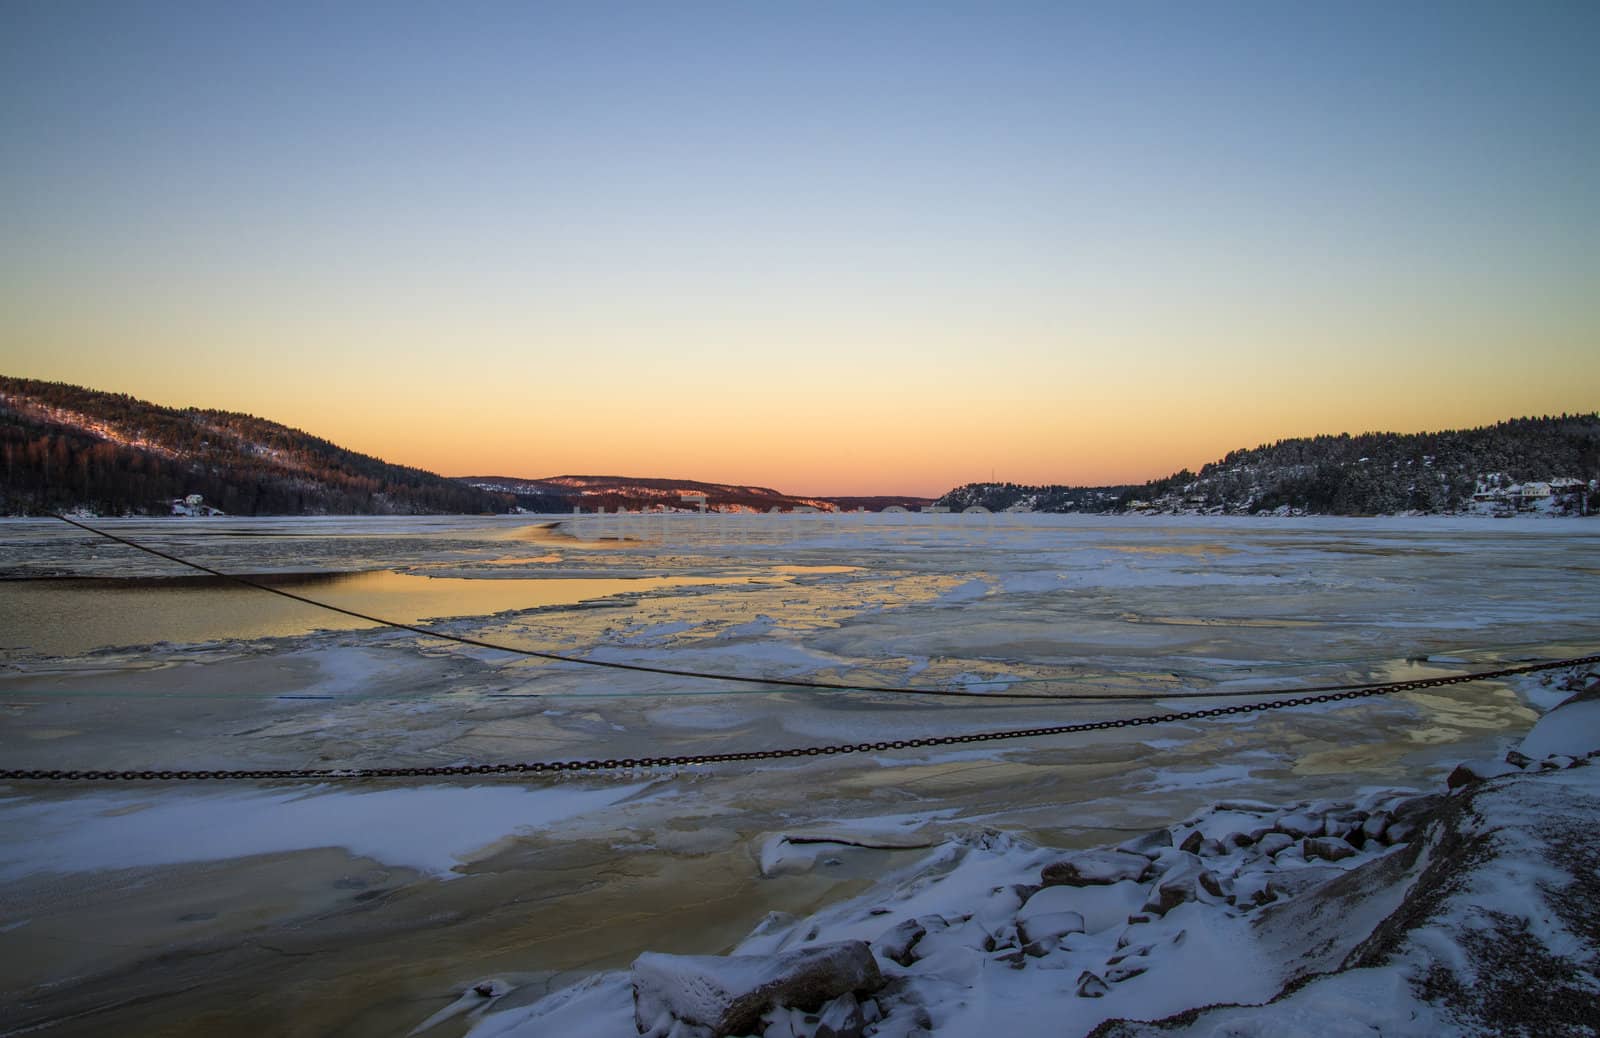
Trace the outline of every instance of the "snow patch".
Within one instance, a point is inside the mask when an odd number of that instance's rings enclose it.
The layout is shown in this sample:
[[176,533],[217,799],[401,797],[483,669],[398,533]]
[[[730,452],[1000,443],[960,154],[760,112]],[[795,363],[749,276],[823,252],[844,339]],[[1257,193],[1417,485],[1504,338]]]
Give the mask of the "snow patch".
[[644,791],[650,783],[583,788],[429,787],[362,792],[332,791],[323,786],[287,790],[212,793],[94,794],[59,800],[12,799],[0,802],[0,830],[30,833],[28,839],[0,848],[0,881],[35,873],[69,873],[214,860],[325,847],[342,847],[357,855],[449,878],[473,853],[503,838],[602,809]]

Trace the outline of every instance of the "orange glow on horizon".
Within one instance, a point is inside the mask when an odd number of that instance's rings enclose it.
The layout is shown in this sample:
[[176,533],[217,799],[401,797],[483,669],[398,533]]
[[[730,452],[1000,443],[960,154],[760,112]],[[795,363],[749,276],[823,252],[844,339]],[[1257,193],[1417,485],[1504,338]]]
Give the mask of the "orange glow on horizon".
[[959,377],[879,370],[850,387],[757,378],[713,392],[691,384],[698,375],[715,384],[706,365],[665,379],[662,371],[568,384],[513,378],[489,380],[461,371],[335,370],[312,382],[243,361],[240,376],[219,382],[211,369],[172,364],[163,376],[134,363],[71,364],[54,360],[7,373],[63,380],[150,399],[161,404],[247,411],[387,460],[445,474],[538,478],[566,474],[649,476],[766,486],[797,495],[906,494],[932,497],[967,482],[1097,485],[1144,482],[1221,459],[1228,451],[1292,437],[1370,431],[1408,432],[1477,426],[1524,415],[1589,410],[1600,393],[1595,361],[1533,373],[1509,387],[1491,368],[1476,372],[1458,364],[1448,393],[1421,395],[1405,376],[1365,385],[1363,372],[1328,370],[1283,389],[1240,384],[1227,370],[1213,376],[1185,364],[1163,379],[1143,365],[1103,365],[1090,386],[1049,378],[1013,383],[974,367]]

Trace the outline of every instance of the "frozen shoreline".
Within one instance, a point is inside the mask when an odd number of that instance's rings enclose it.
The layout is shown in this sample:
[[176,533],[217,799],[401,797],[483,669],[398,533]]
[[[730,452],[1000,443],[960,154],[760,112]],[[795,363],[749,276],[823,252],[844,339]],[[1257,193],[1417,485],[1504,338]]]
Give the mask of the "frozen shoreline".
[[[463,1013],[478,1019],[472,1038],[516,1038],[557,1033],[585,1038],[717,1038],[755,1033],[767,1038],[910,1038],[917,1035],[1298,1035],[1585,1034],[1600,1023],[1591,998],[1600,977],[1600,956],[1592,942],[1596,882],[1590,857],[1600,812],[1600,748],[1577,754],[1573,747],[1600,743],[1600,675],[1589,673],[1588,687],[1537,726],[1523,746],[1552,754],[1462,765],[1439,793],[1371,790],[1351,800],[1284,805],[1224,801],[1185,821],[1103,849],[1063,853],[989,830],[956,838],[857,897],[805,918],[771,916],[727,957],[643,955],[631,970],[600,974],[529,1005],[501,1009],[514,989],[488,979],[416,1032]],[[871,956],[870,980],[856,970],[831,975],[803,955],[827,951],[836,961],[847,947]]]

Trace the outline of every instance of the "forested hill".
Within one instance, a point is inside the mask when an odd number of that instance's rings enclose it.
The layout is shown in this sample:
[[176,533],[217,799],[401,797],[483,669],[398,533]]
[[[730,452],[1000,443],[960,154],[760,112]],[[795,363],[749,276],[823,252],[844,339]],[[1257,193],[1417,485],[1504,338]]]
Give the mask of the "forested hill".
[[233,515],[294,514],[412,514],[508,511],[513,498],[472,488],[423,470],[389,464],[289,427],[244,414],[213,410],[165,408],[127,395],[101,392],[70,385],[0,376],[0,515],[34,514],[83,507],[104,514],[169,514],[173,499],[200,494],[205,505]]
[[1083,512],[1155,511],[1242,514],[1279,510],[1340,515],[1524,510],[1535,507],[1548,511],[1592,511],[1596,479],[1600,479],[1600,414],[1521,418],[1475,429],[1415,434],[1375,433],[1329,435],[1284,440],[1250,449],[1236,450],[1196,472],[1185,470],[1147,484],[1104,487],[1034,486],[976,483],[956,488],[939,500],[941,505],[957,508],[979,505],[994,510],[1016,507],[1038,511]]
[[697,503],[685,500],[692,495],[703,497],[706,509],[722,512],[766,512],[775,509],[855,510],[879,511],[887,507],[916,508],[933,503],[932,499],[898,495],[827,497],[805,497],[786,494],[768,487],[714,483],[681,479],[593,475],[564,475],[537,479],[496,476],[466,476],[457,478],[462,482],[485,490],[515,494],[519,504],[531,511],[565,512],[575,507],[585,510],[606,509],[646,510],[695,508]]

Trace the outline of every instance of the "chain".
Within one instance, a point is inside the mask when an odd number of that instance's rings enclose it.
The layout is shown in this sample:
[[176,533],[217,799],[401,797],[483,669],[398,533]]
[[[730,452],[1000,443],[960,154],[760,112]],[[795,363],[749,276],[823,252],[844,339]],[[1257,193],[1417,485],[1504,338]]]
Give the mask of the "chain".
[[[1042,700],[1088,702],[1154,701],[1172,698],[1171,692],[1088,694],[1072,692],[1018,692],[1010,690],[987,692],[956,688],[854,684],[807,679],[754,676],[588,658],[505,644],[393,620],[338,606],[239,575],[224,572],[59,515],[51,515],[63,523],[164,560],[243,586],[330,612],[426,637],[483,649],[562,663],[621,671],[780,688],[979,699]],[[1252,689],[1208,692],[1207,698],[1245,698],[1264,695],[1320,693],[1358,689],[1366,686],[1341,685],[1293,689]]]
[[1074,734],[1251,713],[1301,706],[1345,701],[1494,679],[1561,668],[1600,664],[1600,654],[1475,673],[1360,686],[1323,694],[1111,720],[886,741],[851,743],[731,753],[624,758],[588,759],[429,767],[184,770],[71,770],[18,769],[0,770],[0,780],[32,782],[165,781],[216,780],[295,780],[342,781],[393,778],[545,774],[684,767],[778,759],[831,756]]

